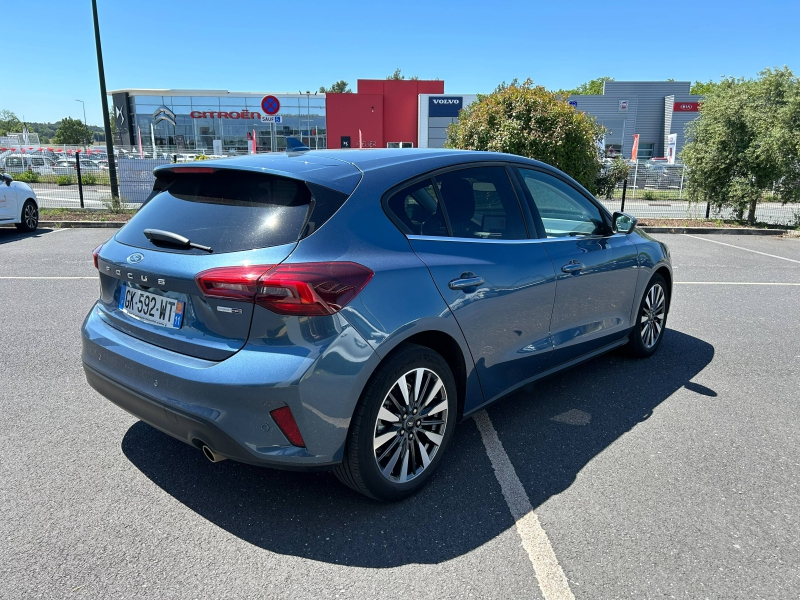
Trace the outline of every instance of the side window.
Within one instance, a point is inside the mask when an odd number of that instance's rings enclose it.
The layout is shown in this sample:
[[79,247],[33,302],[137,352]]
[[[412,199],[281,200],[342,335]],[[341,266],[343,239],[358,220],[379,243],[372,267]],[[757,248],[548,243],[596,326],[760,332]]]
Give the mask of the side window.
[[533,199],[534,204],[540,215],[548,238],[558,237],[605,234],[605,226],[599,208],[566,183],[554,177],[537,171],[519,168],[519,171]]
[[399,221],[403,223],[410,234],[417,235],[447,236],[448,232],[438,204],[438,200],[431,181],[427,179],[402,189],[391,196],[387,203],[389,209]]
[[504,166],[469,168],[446,172],[435,177],[445,209],[453,237],[489,239],[527,239],[527,233],[522,212]]

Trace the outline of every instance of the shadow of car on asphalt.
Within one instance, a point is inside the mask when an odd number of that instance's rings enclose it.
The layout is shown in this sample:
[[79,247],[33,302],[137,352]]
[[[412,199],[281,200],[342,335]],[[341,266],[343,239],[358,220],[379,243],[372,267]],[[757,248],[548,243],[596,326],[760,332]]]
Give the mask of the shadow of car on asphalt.
[[[278,553],[349,566],[385,568],[415,563],[434,564],[462,556],[496,537],[514,524],[472,419],[459,425],[437,474],[419,494],[393,505],[374,502],[344,487],[329,473],[308,474],[267,469],[226,461],[212,465],[199,451],[141,422],[132,425],[122,440],[122,452],[150,480],[192,510],[228,532],[256,546]],[[625,433],[650,416],[653,410],[710,364],[715,350],[706,341],[668,329],[659,352],[649,360],[630,360],[615,352],[521,389],[488,411],[535,508],[570,486],[584,465]]]
[[40,228],[35,231],[30,233],[20,232],[14,227],[0,227],[0,245],[29,238],[40,238],[54,230],[50,228]]

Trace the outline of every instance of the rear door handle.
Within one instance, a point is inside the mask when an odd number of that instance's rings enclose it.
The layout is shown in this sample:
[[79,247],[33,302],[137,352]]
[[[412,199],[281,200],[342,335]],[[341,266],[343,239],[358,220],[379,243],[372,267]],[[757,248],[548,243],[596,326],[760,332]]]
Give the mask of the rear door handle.
[[561,270],[565,273],[573,273],[578,272],[585,269],[585,265],[581,263],[577,262],[571,262],[562,266]]
[[448,285],[450,289],[455,290],[478,286],[484,283],[484,279],[471,272],[465,272],[458,278],[451,280]]

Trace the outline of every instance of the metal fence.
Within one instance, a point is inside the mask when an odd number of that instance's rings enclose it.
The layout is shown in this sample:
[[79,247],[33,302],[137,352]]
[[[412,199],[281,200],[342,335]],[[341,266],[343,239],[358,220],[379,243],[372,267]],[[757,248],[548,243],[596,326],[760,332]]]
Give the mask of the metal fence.
[[[669,164],[664,161],[647,160],[631,163],[627,181],[618,185],[610,199],[600,198],[601,202],[611,211],[621,210],[639,218],[695,220],[737,219],[736,211],[732,208],[718,209],[706,203],[690,202],[686,197],[686,181],[687,169],[682,163]],[[766,192],[756,208],[756,221],[774,225],[793,225],[800,224],[800,203],[781,203],[772,192]]]
[[[35,152],[0,151],[0,170],[29,183],[36,193],[42,208],[84,208],[99,209],[108,208],[111,202],[111,189],[104,148],[90,148],[64,147],[60,148],[41,148]],[[601,202],[611,211],[622,210],[639,218],[695,220],[736,219],[735,211],[730,208],[719,210],[704,203],[688,202],[685,195],[686,169],[683,165],[650,160],[631,163],[627,182],[616,187],[610,199],[600,198]],[[152,189],[154,179],[152,172],[156,167],[173,162],[189,162],[197,159],[198,154],[173,147],[158,147],[147,152],[136,147],[115,149],[120,198],[125,208],[137,208],[146,198]],[[800,203],[783,204],[768,192],[756,208],[756,221],[776,225],[800,225]],[[78,166],[82,169],[78,178]]]

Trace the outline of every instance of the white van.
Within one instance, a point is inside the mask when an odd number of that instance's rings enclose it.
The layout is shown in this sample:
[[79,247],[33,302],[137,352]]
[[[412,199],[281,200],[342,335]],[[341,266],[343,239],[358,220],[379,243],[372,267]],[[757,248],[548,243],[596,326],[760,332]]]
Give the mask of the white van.
[[3,160],[4,171],[8,173],[21,173],[27,171],[33,171],[40,175],[49,175],[54,173],[53,169],[55,162],[51,159],[47,157],[23,154],[9,154]]

